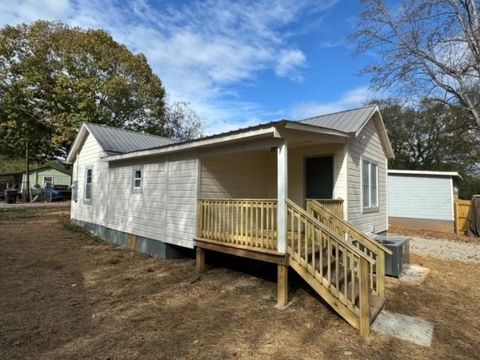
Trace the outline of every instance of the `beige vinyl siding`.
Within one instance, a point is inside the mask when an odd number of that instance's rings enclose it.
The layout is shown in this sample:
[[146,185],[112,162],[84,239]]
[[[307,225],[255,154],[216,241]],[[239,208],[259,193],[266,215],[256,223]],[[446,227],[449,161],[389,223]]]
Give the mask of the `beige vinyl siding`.
[[193,248],[193,238],[196,234],[196,223],[197,201],[198,190],[199,164],[198,159],[194,155],[187,157],[181,157],[169,158],[168,163],[168,168],[166,216],[166,233],[165,242],[182,246]]
[[[104,154],[100,146],[92,136],[88,135],[78,154],[73,167],[73,181],[78,180],[78,202],[72,201],[71,218],[82,221],[96,224],[124,232],[181,246],[193,248],[193,238],[195,234],[198,172],[198,161],[194,156],[188,157],[166,157],[143,159],[138,162],[110,163],[101,160]],[[92,192],[92,203],[84,202],[85,171],[89,166],[93,169]],[[133,166],[142,165],[142,191],[132,192]]]
[[[108,221],[107,226],[113,229],[157,240],[165,241],[165,237],[167,182],[167,164],[166,160],[158,160],[152,163],[139,163],[135,162],[120,164],[111,164],[109,174],[109,184]],[[142,192],[132,192],[133,167],[142,165]]]
[[234,154],[211,157],[206,157],[201,159],[201,198],[276,198],[276,152],[264,151],[257,151],[238,154]]
[[[277,198],[276,152],[266,151],[253,152],[202,158],[201,170],[201,198]],[[328,144],[289,148],[288,153],[288,170],[289,198],[301,206],[304,206],[305,186],[305,158],[313,156],[334,155],[334,197],[345,199],[347,195],[346,188],[346,164],[344,150],[344,144]]]
[[[109,217],[108,227],[121,231],[176,245],[192,248],[195,234],[197,194],[197,160],[193,158],[173,158],[161,157],[139,162],[131,162],[120,164],[112,164],[110,170],[110,195],[108,211]],[[138,166],[142,167],[142,187],[140,192],[132,192],[133,168]]]
[[[365,126],[357,138],[350,141],[348,145],[348,167],[347,171],[348,181],[348,220],[354,225],[364,232],[373,232],[377,233],[387,230],[388,224],[387,218],[386,169],[386,155],[378,134],[373,117]],[[370,212],[363,211],[362,202],[362,178],[361,173],[362,163],[362,159],[374,162],[378,165],[378,194],[379,206],[378,211]]]
[[[73,165],[73,177],[72,181],[78,181],[78,200],[71,203],[71,218],[74,219],[106,226],[106,220],[108,196],[108,163],[102,161],[101,158],[104,154],[102,149],[93,136],[88,135]],[[93,168],[92,198],[89,203],[84,202],[85,190],[85,170],[89,167]]]

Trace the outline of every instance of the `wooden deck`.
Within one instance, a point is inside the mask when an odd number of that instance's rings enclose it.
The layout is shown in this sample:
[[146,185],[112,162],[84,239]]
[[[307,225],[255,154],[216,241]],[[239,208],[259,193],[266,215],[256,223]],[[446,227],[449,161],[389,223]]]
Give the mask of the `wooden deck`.
[[[285,203],[286,214],[282,219],[277,212],[279,208],[275,199],[201,199],[198,206],[197,236],[195,240],[197,245],[197,269],[200,273],[205,270],[205,251],[213,251],[272,263],[278,265],[278,307],[285,307],[288,301],[288,266],[293,268],[328,304],[353,326],[359,329],[362,335],[367,336],[370,330],[370,323],[382,308],[384,303],[384,255],[389,251],[343,220],[343,205],[341,201],[334,201],[323,204],[312,200],[307,202],[308,212],[288,199]],[[286,243],[282,248],[278,243],[282,232]],[[286,228],[278,229],[278,223],[283,223]],[[278,251],[283,248],[285,252]]]

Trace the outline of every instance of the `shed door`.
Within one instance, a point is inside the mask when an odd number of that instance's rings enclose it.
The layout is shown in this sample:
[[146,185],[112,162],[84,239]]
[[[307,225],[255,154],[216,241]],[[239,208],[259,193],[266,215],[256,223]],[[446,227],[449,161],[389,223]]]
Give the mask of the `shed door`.
[[317,199],[331,199],[333,194],[333,156],[326,156],[324,157],[306,158],[306,198]]

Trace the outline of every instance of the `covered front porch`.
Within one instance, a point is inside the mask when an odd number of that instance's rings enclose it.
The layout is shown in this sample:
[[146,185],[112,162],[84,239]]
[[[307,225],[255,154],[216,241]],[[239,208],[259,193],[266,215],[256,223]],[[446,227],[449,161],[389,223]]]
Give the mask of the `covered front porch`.
[[281,138],[257,140],[229,147],[207,151],[201,157],[199,196],[197,212],[197,271],[202,272],[205,268],[205,251],[215,251],[278,264],[278,307],[285,307],[288,302],[288,266],[292,267],[345,319],[364,334],[368,333],[372,313],[382,308],[384,292],[384,250],[372,240],[356,230],[345,221],[348,210],[344,200],[347,190],[345,137],[330,134],[306,133],[293,129]]

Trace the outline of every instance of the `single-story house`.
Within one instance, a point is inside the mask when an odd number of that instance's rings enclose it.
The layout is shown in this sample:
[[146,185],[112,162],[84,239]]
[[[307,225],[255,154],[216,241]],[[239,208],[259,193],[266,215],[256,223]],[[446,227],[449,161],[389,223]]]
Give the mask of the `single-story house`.
[[[49,166],[34,168],[29,171],[29,183],[32,195],[35,195],[42,191],[46,186],[61,185],[71,186],[71,172],[61,167]],[[25,171],[16,171],[18,172],[0,173],[0,191],[10,188],[18,189],[19,192],[23,194],[26,192],[27,180],[27,175]]]
[[442,171],[398,170],[390,169],[388,172],[388,213],[390,225],[394,226],[424,229],[450,231],[454,231],[454,204],[456,199],[458,199],[458,183],[462,178],[458,172]]
[[384,232],[388,229],[387,206],[387,164],[393,153],[379,109],[375,105],[297,121],[281,120],[187,141],[174,141],[165,138],[88,123],[82,126],[71,148],[66,162],[73,164],[72,221],[108,240],[158,257],[174,257],[180,248],[197,248],[197,271],[203,271],[205,250],[248,257],[277,264],[279,277],[278,298],[279,305],[286,304],[287,267],[292,267],[341,315],[364,334],[368,334],[370,322],[384,303],[384,253],[389,251],[366,235]]
[[[71,186],[71,171],[66,170],[59,167],[59,168],[52,166],[47,166],[31,169],[29,173],[29,182],[32,195],[35,195],[42,191],[46,187],[56,185],[62,185]],[[22,180],[20,190],[22,194],[26,192],[27,180],[27,176],[26,172],[22,172]]]

